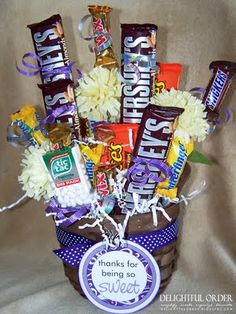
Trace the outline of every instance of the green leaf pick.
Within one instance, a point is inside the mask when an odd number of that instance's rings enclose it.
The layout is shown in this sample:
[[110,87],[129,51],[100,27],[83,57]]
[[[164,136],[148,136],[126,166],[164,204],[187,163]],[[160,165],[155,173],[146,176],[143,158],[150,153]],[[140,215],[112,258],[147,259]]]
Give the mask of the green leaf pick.
[[197,150],[193,150],[191,154],[188,156],[187,160],[191,162],[207,164],[207,165],[211,165],[212,163],[212,161],[207,158],[209,157],[207,157],[198,151]]

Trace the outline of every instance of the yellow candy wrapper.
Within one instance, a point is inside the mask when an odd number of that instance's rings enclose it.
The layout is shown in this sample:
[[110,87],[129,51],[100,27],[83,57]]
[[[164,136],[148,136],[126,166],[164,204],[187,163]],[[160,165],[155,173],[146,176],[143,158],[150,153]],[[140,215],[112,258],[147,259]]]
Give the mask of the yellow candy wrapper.
[[187,159],[188,155],[192,152],[194,148],[194,144],[192,139],[188,142],[183,141],[183,140],[176,136],[174,136],[171,142],[170,148],[165,162],[170,168],[171,166],[172,173],[171,177],[158,184],[155,193],[160,196],[163,196],[170,199],[173,199],[177,197],[177,186],[180,178],[183,172]]
[[10,116],[12,122],[17,124],[23,132],[24,134],[29,135],[37,142],[35,143],[41,144],[48,139],[46,139],[46,138],[40,129],[36,129],[39,127],[40,120],[36,111],[33,105],[32,104],[28,104],[23,107],[18,111]]
[[87,159],[91,161],[96,165],[99,163],[104,150],[104,149],[102,144],[98,144],[96,145],[92,148],[86,145],[82,144],[80,144],[80,148],[81,154],[87,158]]

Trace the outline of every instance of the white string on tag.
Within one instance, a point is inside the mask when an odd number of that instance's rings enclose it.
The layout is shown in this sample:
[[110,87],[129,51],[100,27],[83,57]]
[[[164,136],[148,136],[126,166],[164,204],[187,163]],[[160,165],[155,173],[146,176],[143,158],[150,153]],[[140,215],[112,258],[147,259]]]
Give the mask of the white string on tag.
[[26,193],[24,195],[15,202],[7,206],[5,206],[1,208],[0,207],[0,212],[3,212],[4,211],[12,208],[19,204],[19,203],[27,197],[28,197]]

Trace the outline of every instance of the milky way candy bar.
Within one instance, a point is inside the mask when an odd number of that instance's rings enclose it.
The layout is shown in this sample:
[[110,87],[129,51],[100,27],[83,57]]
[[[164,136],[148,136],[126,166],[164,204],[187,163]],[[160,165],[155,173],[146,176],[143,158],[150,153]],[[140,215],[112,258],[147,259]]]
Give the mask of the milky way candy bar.
[[[70,63],[64,36],[64,33],[61,16],[57,14],[41,22],[26,26],[31,29],[32,36],[36,54],[40,57],[42,63],[38,65],[41,66],[41,72],[40,70],[41,78],[43,83],[47,83],[61,79],[72,79],[72,74],[70,69],[66,68]],[[61,71],[63,73],[57,73]]]
[[[68,79],[63,80],[59,80],[51,83],[38,85],[41,90],[42,90],[44,102],[45,107],[47,116],[53,114],[55,118],[55,123],[66,123],[71,124],[73,134],[76,139],[80,139],[80,123],[78,115],[77,108],[74,97],[73,82]],[[60,109],[63,105],[63,110],[59,113]]]
[[203,97],[203,102],[205,105],[208,112],[208,117],[210,121],[214,117],[216,117],[219,112],[219,109],[222,103],[228,89],[232,81],[233,77],[236,77],[236,63],[232,62],[224,61],[214,61],[209,66],[210,70],[213,70],[213,74],[209,82],[205,93]]
[[121,28],[122,32],[121,37],[121,50],[122,60],[121,73],[125,83],[122,89],[122,93],[121,102],[122,106],[121,115],[121,121],[124,123],[140,123],[145,108],[149,103],[154,90],[156,61],[156,38],[157,26],[153,24],[121,24]]
[[[163,161],[165,160],[170,143],[173,133],[173,128],[175,120],[184,110],[180,108],[170,107],[162,107],[154,105],[148,105],[145,109],[140,127],[138,133],[133,153],[133,157],[138,157],[144,160],[158,160]],[[144,185],[140,185],[135,182],[135,178],[130,178],[125,185],[126,196],[125,200],[126,204],[126,210],[132,210],[134,205],[132,193],[136,192],[139,196],[140,205],[143,200],[150,200],[153,196],[157,183],[149,177],[147,181]],[[156,176],[160,176],[160,171],[155,167],[148,165],[148,171]],[[145,166],[140,164],[139,167],[143,167],[143,172]],[[140,176],[143,176],[142,171],[140,171]]]

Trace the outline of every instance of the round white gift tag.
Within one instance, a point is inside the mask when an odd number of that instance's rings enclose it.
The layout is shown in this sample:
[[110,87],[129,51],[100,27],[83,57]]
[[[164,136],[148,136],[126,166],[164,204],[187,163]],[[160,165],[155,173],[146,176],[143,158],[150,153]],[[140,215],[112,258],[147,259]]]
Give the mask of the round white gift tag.
[[106,249],[104,243],[100,242],[91,247],[82,258],[79,269],[79,278],[82,289],[89,300],[97,307],[109,313],[132,313],[142,309],[150,303],[156,297],[160,284],[160,270],[155,260],[149,252],[141,246],[130,241],[125,241],[124,245],[119,247]]

